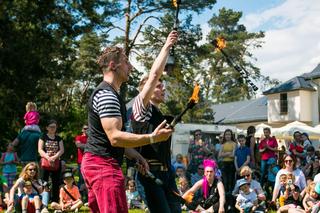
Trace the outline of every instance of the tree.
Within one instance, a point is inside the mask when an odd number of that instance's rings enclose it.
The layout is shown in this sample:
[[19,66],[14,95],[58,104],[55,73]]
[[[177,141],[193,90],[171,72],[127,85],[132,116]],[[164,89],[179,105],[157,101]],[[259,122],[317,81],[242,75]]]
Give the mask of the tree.
[[247,32],[246,27],[238,22],[242,16],[242,12],[236,12],[230,9],[221,8],[218,15],[214,15],[208,22],[211,29],[208,38],[208,42],[203,47],[206,52],[200,59],[202,66],[201,72],[197,74],[202,80],[205,86],[205,96],[206,100],[212,100],[215,102],[219,103],[249,99],[254,95],[254,91],[248,85],[234,68],[228,65],[224,56],[218,51],[214,51],[214,47],[210,42],[219,36],[226,38],[227,46],[224,50],[237,64],[247,70],[251,79],[256,80],[260,78],[261,76],[259,69],[250,61],[254,60],[252,53],[250,53],[250,49],[261,47],[262,41],[259,39],[264,37],[264,33],[262,32],[255,33]]

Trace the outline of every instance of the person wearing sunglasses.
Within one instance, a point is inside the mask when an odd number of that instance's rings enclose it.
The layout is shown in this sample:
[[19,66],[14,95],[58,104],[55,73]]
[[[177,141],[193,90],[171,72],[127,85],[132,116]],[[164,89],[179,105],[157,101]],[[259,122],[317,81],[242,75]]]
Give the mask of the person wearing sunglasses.
[[[18,178],[13,186],[10,190],[8,204],[7,202],[8,207],[7,212],[13,212],[15,207],[16,212],[27,212],[27,202],[19,203],[25,195],[24,190],[25,182],[30,181],[32,186],[32,192],[35,196],[33,198],[33,204],[35,208],[35,213],[40,213],[40,208],[43,207],[41,213],[48,213],[47,207],[49,198],[49,194],[42,185],[42,181],[39,179],[39,168],[37,163],[31,162],[26,165],[22,170]],[[43,202],[46,206],[42,206]],[[14,194],[18,191],[17,195]],[[21,207],[21,211],[20,210]]]
[[252,178],[252,171],[250,167],[248,166],[243,166],[240,171],[240,173],[241,179],[237,180],[237,181],[234,188],[232,192],[232,195],[236,197],[239,193],[239,186],[241,182],[242,179],[245,179],[249,184],[251,189],[255,191],[257,195],[259,200],[262,201],[266,200],[266,197],[259,182]]
[[277,197],[279,193],[280,185],[279,179],[280,175],[285,174],[292,173],[294,176],[295,181],[294,184],[299,187],[300,191],[301,191],[301,195],[304,195],[305,191],[304,190],[306,187],[306,179],[304,173],[298,168],[296,168],[296,159],[294,155],[290,154],[285,154],[282,159],[283,161],[283,168],[278,172],[276,176],[274,189],[272,199],[273,202],[275,202]]

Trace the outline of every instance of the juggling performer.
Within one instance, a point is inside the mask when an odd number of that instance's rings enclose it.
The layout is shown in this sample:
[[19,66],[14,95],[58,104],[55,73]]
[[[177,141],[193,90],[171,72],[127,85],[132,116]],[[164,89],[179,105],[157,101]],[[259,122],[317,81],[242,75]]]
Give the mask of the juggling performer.
[[[172,191],[178,192],[175,180],[175,173],[171,169],[171,157],[170,155],[171,141],[169,138],[165,143],[153,144],[143,146],[137,149],[143,157],[147,160],[150,171],[154,176],[162,181],[162,184],[157,184],[150,178],[140,173],[137,175],[140,182],[144,187],[148,207],[151,213],[156,212],[166,213],[175,212],[181,212],[180,202]],[[179,35],[176,31],[172,31],[169,35],[166,42],[159,55],[155,61],[148,76],[143,78],[140,82],[139,87],[140,92],[137,97],[135,97],[132,110],[133,112],[132,128],[134,133],[145,134],[151,133],[154,129],[156,127],[166,119],[159,109],[159,104],[164,102],[165,92],[164,86],[160,78],[163,72],[170,49],[177,40]],[[149,140],[153,141],[153,135]]]
[[[136,134],[125,132],[124,125],[126,121],[126,107],[119,94],[121,84],[128,80],[132,67],[122,48],[116,47],[106,48],[98,59],[98,64],[103,74],[103,80],[97,88],[93,92],[89,99],[88,104],[89,108],[88,113],[88,138],[82,163],[81,171],[88,189],[88,201],[91,212],[96,213],[127,213],[128,211],[125,190],[125,183],[121,168],[122,159],[124,154],[130,159],[136,160],[144,169],[148,171],[148,165],[145,159],[133,148],[161,142],[165,144],[172,133],[172,129],[165,127],[165,121],[157,123],[158,125],[153,128],[152,131],[145,134]],[[148,92],[151,86],[152,92],[155,87],[151,82],[158,83],[157,72],[162,73],[164,65],[169,49],[177,41],[177,32],[171,32],[162,50],[154,63],[147,86],[141,97],[147,96],[149,100],[152,93]]]

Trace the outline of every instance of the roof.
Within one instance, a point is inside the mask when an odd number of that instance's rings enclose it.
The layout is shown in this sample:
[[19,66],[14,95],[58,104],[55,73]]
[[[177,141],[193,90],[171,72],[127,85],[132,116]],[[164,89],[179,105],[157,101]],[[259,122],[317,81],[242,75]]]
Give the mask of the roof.
[[314,87],[312,86],[310,82],[305,80],[305,78],[301,76],[297,76],[279,85],[268,90],[263,92],[264,95],[272,94],[276,93],[287,92],[297,90],[306,90],[315,91]]
[[221,104],[213,105],[212,107],[214,114],[215,112],[214,118],[215,116],[215,122],[221,124],[228,124],[246,122],[260,121],[264,121],[268,120],[267,109],[267,98],[268,97],[264,96],[262,97],[257,99],[242,101],[232,102]]
[[305,73],[301,76],[304,77],[306,79],[313,79],[320,78],[320,64],[318,64],[312,71],[308,73]]

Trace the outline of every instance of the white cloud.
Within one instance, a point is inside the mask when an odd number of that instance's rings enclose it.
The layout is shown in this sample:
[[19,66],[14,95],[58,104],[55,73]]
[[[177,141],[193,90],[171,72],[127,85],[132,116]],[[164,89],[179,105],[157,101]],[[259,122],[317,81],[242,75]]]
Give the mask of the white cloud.
[[261,70],[262,74],[284,81],[288,80],[293,77],[312,70],[320,61],[320,4],[319,0],[286,0],[282,4],[259,13],[246,15],[242,21],[249,31],[255,31],[260,30],[265,31],[265,35],[263,47],[253,51],[258,60],[257,65]]

